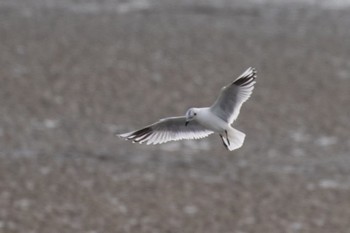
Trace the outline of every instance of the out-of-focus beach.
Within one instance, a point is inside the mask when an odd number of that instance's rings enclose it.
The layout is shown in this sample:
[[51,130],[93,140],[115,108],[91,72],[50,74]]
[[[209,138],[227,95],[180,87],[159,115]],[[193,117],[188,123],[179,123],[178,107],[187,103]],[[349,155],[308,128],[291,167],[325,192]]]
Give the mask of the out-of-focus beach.
[[[309,233],[350,232],[350,125],[349,121],[350,77],[350,1],[260,1],[136,0],[132,1],[98,0],[0,0],[0,233],[130,232],[145,233],[264,233]],[[213,135],[203,140],[177,142],[154,146],[134,144],[115,137],[114,133],[136,129],[164,117],[182,115],[190,107],[210,106],[216,98],[221,87],[229,83],[250,66],[256,67],[258,75],[256,87],[252,96],[244,105],[234,127],[246,133],[246,141],[241,149],[231,152],[226,151],[218,135]]]

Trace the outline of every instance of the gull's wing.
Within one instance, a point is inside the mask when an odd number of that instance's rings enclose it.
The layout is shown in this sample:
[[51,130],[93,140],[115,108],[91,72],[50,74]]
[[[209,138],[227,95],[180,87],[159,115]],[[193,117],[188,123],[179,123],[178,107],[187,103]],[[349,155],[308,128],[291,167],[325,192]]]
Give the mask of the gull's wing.
[[157,144],[164,143],[170,141],[175,141],[185,139],[198,139],[206,137],[214,132],[205,128],[195,121],[191,121],[186,127],[185,125],[186,121],[186,117],[171,117],[169,118],[165,118],[153,124],[132,132],[116,135],[134,142],[142,143],[147,142],[147,144]]
[[239,114],[242,104],[249,98],[253,91],[256,77],[256,71],[254,68],[250,67],[240,76],[232,83],[222,88],[221,92],[215,103],[210,107],[211,111],[216,115],[230,124],[232,124],[234,120],[236,120]]

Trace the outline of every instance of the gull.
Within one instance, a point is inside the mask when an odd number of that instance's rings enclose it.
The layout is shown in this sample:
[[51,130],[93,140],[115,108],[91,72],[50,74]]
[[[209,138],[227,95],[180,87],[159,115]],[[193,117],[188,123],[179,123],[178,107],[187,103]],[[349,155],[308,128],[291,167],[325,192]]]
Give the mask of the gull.
[[242,104],[251,96],[254,86],[256,77],[256,70],[251,67],[244,72],[234,81],[228,85],[223,87],[217,99],[211,107],[193,108],[188,109],[185,116],[171,117],[162,119],[155,123],[142,128],[138,130],[122,134],[116,134],[117,136],[133,142],[151,144],[159,144],[171,141],[175,141],[185,139],[201,139],[213,133],[218,133],[226,149],[230,151],[240,148],[243,144],[246,135],[242,132],[230,126],[238,118]]

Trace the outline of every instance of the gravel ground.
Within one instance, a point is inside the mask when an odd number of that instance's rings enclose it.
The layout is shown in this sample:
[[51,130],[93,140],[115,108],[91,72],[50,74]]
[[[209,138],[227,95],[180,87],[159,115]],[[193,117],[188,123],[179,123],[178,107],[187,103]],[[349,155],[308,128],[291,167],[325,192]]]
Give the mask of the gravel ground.
[[[350,9],[345,7],[328,8],[310,1],[306,4],[274,1],[260,3],[231,1],[160,1],[64,0],[60,1],[28,0],[0,0],[0,233],[131,232],[231,233],[294,232],[311,233],[350,232],[350,125],[349,120],[350,78]],[[137,145],[114,138],[113,133],[135,129],[163,117],[184,114],[189,107],[210,105],[215,99],[221,87],[234,79],[250,65],[258,69],[258,82],[251,98],[243,107],[235,127],[247,134],[244,146],[235,152],[227,152],[217,135],[203,140],[172,143],[156,146]]]

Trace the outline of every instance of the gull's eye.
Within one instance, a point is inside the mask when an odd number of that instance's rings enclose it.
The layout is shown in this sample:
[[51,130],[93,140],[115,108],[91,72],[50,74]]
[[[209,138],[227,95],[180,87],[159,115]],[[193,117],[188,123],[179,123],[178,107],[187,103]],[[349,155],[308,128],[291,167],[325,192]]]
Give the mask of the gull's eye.
[[195,117],[197,114],[198,113],[194,113]]

